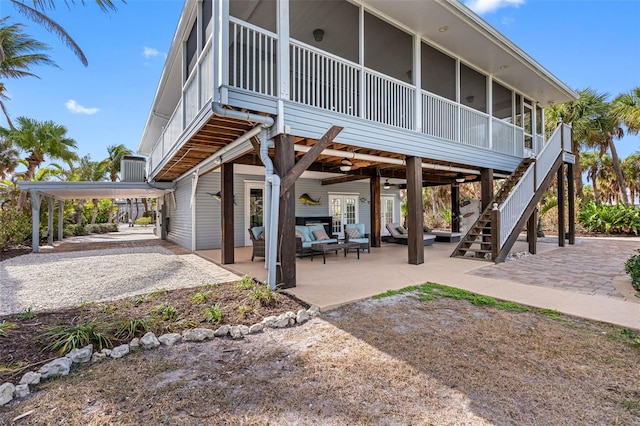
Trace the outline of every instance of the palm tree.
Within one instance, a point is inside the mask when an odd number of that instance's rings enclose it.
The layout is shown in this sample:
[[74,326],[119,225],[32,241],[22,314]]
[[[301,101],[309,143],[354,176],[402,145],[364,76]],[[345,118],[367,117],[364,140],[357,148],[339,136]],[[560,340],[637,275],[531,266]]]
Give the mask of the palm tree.
[[631,202],[634,203],[636,199],[640,194],[640,152],[637,152],[626,157],[622,162],[622,166],[624,170],[625,178],[627,179],[625,184],[630,189],[630,194]]
[[[108,160],[108,169],[109,177],[112,182],[116,182],[119,178],[119,174],[121,171],[121,161],[123,157],[133,154],[133,151],[128,148],[123,144],[113,145],[107,147],[108,155],[107,162]],[[110,208],[108,221],[111,222],[113,221],[113,208],[115,203],[115,199],[111,199],[111,208]]]
[[[24,0],[9,0],[19,13],[36,23],[42,26],[51,33],[59,37],[72,51],[85,66],[89,65],[86,57],[81,49],[69,34],[60,25],[43,13],[49,10],[55,9],[57,4],[55,0],[33,0],[33,6],[26,5]],[[95,0],[96,4],[105,12],[117,9],[111,0]],[[73,6],[79,3],[84,5],[86,1],[82,0],[78,1],[74,0],[64,0],[64,4],[68,7]],[[0,61],[2,58],[2,53],[0,50]]]
[[637,134],[640,132],[640,86],[620,95],[612,102],[612,112],[627,129],[628,133]]
[[594,151],[585,151],[580,153],[580,163],[587,173],[587,180],[592,182],[594,201],[599,204],[599,198],[597,182],[599,172],[602,167],[602,163],[600,155]]
[[14,148],[12,143],[0,131],[0,180],[6,179],[9,175],[13,174],[19,163],[18,160],[18,151]]
[[[98,162],[91,161],[90,155],[87,154],[79,159],[77,170],[78,177],[80,181],[102,181],[106,179],[109,164],[108,160],[96,161]],[[95,224],[98,211],[99,199],[92,199],[93,206],[91,224]]]
[[[41,51],[49,49],[47,45],[31,38],[21,30],[25,26],[21,24],[7,24],[8,17],[0,18],[0,62],[0,80],[27,77],[39,77],[30,71],[33,66],[44,65],[56,66],[52,59]],[[4,83],[0,81],[0,108],[6,117],[9,127],[13,129],[13,125],[4,102],[10,99],[6,95],[6,87]]]
[[[75,151],[77,147],[74,139],[67,137],[67,128],[61,125],[58,125],[51,121],[40,122],[36,120],[23,117],[17,117],[17,127],[10,130],[2,130],[6,137],[18,150],[26,154],[27,169],[23,176],[25,181],[31,180],[35,171],[47,158],[55,160],[71,161],[77,158]],[[26,193],[22,192],[18,205],[19,209],[23,208],[26,197]]]

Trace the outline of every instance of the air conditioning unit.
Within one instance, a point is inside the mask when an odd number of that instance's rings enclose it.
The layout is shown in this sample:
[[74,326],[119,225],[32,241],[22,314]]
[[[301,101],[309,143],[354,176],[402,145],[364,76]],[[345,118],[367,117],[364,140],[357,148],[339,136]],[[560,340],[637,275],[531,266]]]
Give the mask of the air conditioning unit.
[[146,159],[143,157],[128,156],[124,156],[121,161],[121,182],[146,182]]

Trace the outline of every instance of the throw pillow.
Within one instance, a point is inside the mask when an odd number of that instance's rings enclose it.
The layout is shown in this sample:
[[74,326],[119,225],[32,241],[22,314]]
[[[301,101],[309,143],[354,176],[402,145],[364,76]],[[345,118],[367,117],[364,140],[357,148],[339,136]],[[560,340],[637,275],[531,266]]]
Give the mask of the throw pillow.
[[263,232],[258,236],[258,240],[265,240],[265,232]]
[[396,230],[399,234],[403,234],[403,235],[407,234],[407,230],[402,226],[398,226],[396,229]]
[[302,242],[305,242],[305,238],[303,234],[300,231],[296,230],[295,232],[295,236],[298,238],[300,238]]
[[349,238],[355,239],[360,238],[360,233],[359,235],[358,229],[354,228],[346,230],[346,234],[347,234]]
[[319,241],[328,240],[329,238],[325,230],[323,229],[319,229],[321,230],[314,230],[313,233],[314,236],[317,241]]

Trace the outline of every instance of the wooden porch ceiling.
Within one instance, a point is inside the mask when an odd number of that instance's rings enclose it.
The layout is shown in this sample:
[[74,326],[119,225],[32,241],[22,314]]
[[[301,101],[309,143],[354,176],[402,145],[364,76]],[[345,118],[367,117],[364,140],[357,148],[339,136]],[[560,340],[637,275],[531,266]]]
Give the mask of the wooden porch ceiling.
[[[172,157],[156,176],[155,181],[172,181],[199,164],[218,150],[230,143],[253,127],[252,123],[231,118],[212,116]],[[325,184],[330,184],[369,178],[379,171],[381,178],[387,178],[406,179],[405,166],[373,161],[368,161],[352,158],[354,153],[404,160],[405,156],[401,154],[369,149],[337,143],[332,143],[326,148],[345,152],[344,158],[351,160],[352,168],[348,173],[340,170],[341,161],[343,157],[321,155],[307,170],[341,174],[332,179],[328,179]],[[448,184],[452,183],[458,174],[454,171],[423,169],[423,184],[428,186]],[[257,152],[253,151],[233,161],[239,164],[262,166]],[[422,158],[423,162],[441,166],[474,169],[478,168],[469,165],[439,161],[427,158]],[[313,146],[318,140],[302,137],[295,137],[295,145]],[[467,181],[473,181],[479,179],[479,175],[470,174],[466,176]],[[303,156],[305,152],[296,152],[296,160]]]

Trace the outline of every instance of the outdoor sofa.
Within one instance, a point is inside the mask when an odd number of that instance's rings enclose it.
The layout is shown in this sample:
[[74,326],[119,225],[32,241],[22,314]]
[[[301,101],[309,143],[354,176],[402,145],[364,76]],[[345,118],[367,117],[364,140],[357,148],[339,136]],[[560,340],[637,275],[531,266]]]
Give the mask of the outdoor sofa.
[[[301,259],[304,256],[311,255],[312,253],[311,247],[315,244],[337,243],[339,241],[335,238],[332,238],[327,235],[324,225],[320,224],[315,225],[295,225],[296,243],[296,252]],[[320,236],[324,238],[321,239],[317,238]]]
[[[406,245],[408,244],[408,231],[402,226],[398,223],[389,223],[385,225],[387,229],[391,235],[383,237],[383,241],[394,243]],[[436,239],[436,235],[423,234],[423,242],[424,246],[431,246]]]

